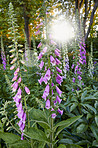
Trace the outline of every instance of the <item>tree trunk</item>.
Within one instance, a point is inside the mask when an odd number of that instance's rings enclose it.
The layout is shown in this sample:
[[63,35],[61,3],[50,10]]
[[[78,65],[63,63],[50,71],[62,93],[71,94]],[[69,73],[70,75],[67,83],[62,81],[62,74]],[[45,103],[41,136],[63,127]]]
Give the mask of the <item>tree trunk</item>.
[[89,26],[87,32],[85,36],[85,41],[86,41],[90,32],[91,27],[93,23],[94,14],[97,9],[98,5],[98,0],[95,0],[95,5],[94,6],[91,14]]
[[28,46],[30,49],[31,45],[30,33],[29,24],[29,18],[26,13],[26,8],[24,4],[23,6],[23,14],[25,25],[25,33],[27,41]]

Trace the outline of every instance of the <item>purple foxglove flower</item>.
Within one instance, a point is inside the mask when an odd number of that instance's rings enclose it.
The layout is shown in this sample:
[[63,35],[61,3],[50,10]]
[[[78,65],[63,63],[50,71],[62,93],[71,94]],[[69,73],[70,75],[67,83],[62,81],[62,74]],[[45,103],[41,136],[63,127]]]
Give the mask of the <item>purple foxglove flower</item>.
[[54,113],[50,116],[53,118],[57,117],[56,116],[56,114]]
[[75,59],[75,56],[73,56],[73,59]]
[[17,107],[17,110],[19,113],[24,110],[22,108],[22,104],[21,101]]
[[15,72],[19,72],[20,68],[18,67]]
[[22,78],[20,76],[17,82],[20,83],[22,80]]
[[77,87],[77,91],[79,91],[79,87]]
[[60,105],[61,102],[63,100],[61,99],[57,96],[56,95],[56,99]]
[[57,45],[55,44],[57,43],[52,40],[50,40],[50,43],[54,45]]
[[47,78],[47,77],[44,76],[43,81],[46,85],[48,81]]
[[84,85],[84,83],[81,84]]
[[41,71],[44,65],[44,62],[42,60],[39,66],[40,68]]
[[55,55],[59,57],[60,57],[60,54],[57,49],[55,51]]
[[72,93],[74,90],[75,89],[72,89]]
[[15,85],[16,81],[10,86],[13,87]]
[[81,80],[83,78],[80,76],[78,76],[78,79]]
[[23,122],[21,126],[20,125],[20,130],[23,131],[25,127],[25,124]]
[[49,80],[50,80],[51,76],[50,77],[51,72],[50,69],[48,69],[45,75],[46,79]]
[[23,116],[22,120],[23,122],[24,124],[26,120],[26,113],[24,113]]
[[45,93],[44,92],[42,97],[46,102],[46,97],[47,97]]
[[49,89],[50,91],[49,86],[50,85],[47,85],[44,92],[47,97],[49,94]]
[[86,65],[86,60],[83,60],[83,65],[85,63]]
[[40,34],[40,30],[39,29],[36,33],[35,31],[35,35],[36,35]]
[[55,50],[58,52],[62,52],[60,50],[56,48]]
[[16,82],[13,86],[12,91],[15,92],[16,91],[18,87],[18,83]]
[[78,72],[76,73],[81,75],[83,73],[79,71],[76,71]]
[[52,83],[51,85],[53,88],[54,84],[54,83]]
[[58,74],[57,73],[56,82],[61,85],[62,80],[63,80],[62,76],[61,76]]
[[42,51],[40,54],[39,52],[38,60],[42,58],[43,54],[42,56]]
[[18,115],[18,118],[22,120],[24,112],[23,109],[19,112],[18,111],[17,117]]
[[62,64],[61,63],[56,57],[55,61],[56,59],[56,65]]
[[9,63],[12,64],[18,59],[16,57]]
[[16,80],[17,80],[18,75],[15,75],[12,80],[12,82]]
[[78,64],[75,68],[75,72],[78,68]]
[[30,90],[25,86],[25,90],[27,94],[30,94]]
[[59,107],[57,111],[62,115],[63,114],[63,110],[60,110]]
[[79,62],[82,64],[83,64],[82,60],[80,58]]
[[49,98],[46,102],[45,108],[48,109],[50,109],[50,102]]
[[56,70],[60,73],[62,74],[62,70],[57,67],[56,66]]
[[56,85],[56,90],[59,95],[60,97],[62,93],[62,92]]
[[20,88],[20,86],[17,92],[17,97],[20,98],[21,98],[21,94],[22,92]]
[[54,105],[55,106],[56,106],[57,100],[55,100],[53,101]]
[[73,78],[73,83],[75,83],[75,78]]
[[52,111],[54,111],[53,107],[51,110]]
[[74,68],[74,64],[72,64],[71,68],[73,69]]
[[42,55],[44,55],[47,51],[47,47],[44,47],[43,51],[42,49]]
[[79,64],[81,63],[77,62],[78,65],[81,65]]
[[42,43],[40,42],[37,47],[38,48],[40,48],[42,45]]
[[43,75],[38,81],[40,84],[40,86],[43,81]]
[[52,96],[54,94],[52,89]]
[[21,140],[24,140],[23,133],[21,135]]
[[22,121],[21,119],[18,124],[19,128],[21,126],[23,122]]
[[10,70],[13,70],[15,67],[13,64],[10,68]]
[[51,54],[50,59],[51,63],[54,67],[56,64],[56,62],[53,56]]

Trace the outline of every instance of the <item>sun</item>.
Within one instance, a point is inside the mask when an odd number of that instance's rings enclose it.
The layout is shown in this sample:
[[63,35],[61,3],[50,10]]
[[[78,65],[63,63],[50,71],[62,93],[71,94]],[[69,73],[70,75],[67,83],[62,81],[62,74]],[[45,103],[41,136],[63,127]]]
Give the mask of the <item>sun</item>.
[[53,21],[53,22],[51,26],[51,32],[53,39],[55,39],[57,41],[61,42],[65,42],[73,38],[74,38],[75,34],[74,35],[74,30],[71,24],[71,23],[64,19],[60,19]]

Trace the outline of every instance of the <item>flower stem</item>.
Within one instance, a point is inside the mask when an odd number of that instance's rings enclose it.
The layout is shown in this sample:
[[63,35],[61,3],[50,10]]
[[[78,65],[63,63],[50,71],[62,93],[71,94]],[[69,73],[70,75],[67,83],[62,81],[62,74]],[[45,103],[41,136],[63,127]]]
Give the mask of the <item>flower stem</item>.
[[50,142],[50,148],[53,148],[53,118],[51,118],[51,129],[50,136],[50,140],[51,144]]

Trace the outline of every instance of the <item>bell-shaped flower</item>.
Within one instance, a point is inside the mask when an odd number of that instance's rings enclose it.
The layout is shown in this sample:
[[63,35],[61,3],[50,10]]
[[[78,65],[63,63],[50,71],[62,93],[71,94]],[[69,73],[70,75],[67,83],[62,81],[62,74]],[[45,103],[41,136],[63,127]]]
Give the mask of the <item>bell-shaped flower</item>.
[[12,82],[16,80],[17,80],[18,75],[15,75],[12,80]]
[[55,118],[57,116],[54,112],[51,116],[53,118]]
[[50,102],[49,98],[46,102],[45,108],[48,109],[50,109]]
[[51,54],[50,59],[50,61],[53,66],[57,65],[56,64],[56,62],[53,56]]
[[47,51],[47,47],[44,47],[43,51],[42,49],[42,55],[44,55]]
[[61,102],[63,100],[61,99],[57,96],[56,95],[56,99],[60,105]]
[[60,110],[59,107],[57,111],[62,115],[63,114],[63,110]]
[[37,47],[38,48],[40,48],[42,45],[42,43],[40,42]]
[[43,81],[43,75],[38,81],[40,84],[40,86]]
[[45,78],[48,80],[50,80],[51,76],[50,77],[51,73],[50,69],[48,69],[45,75]]
[[61,50],[55,49],[55,55],[59,57],[60,57],[60,53],[58,52]]
[[18,83],[16,83],[18,82],[14,83],[12,90],[14,93],[16,91],[18,87]]
[[38,58],[38,60],[42,58],[43,54],[42,56],[42,52],[40,52]]
[[22,80],[22,78],[20,76],[17,82],[20,83]]
[[25,90],[27,94],[30,94],[30,92],[29,88],[25,86]]
[[47,85],[44,92],[47,97],[49,94],[49,89],[50,91],[49,86],[50,85]]
[[60,97],[62,93],[62,92],[56,85],[56,90],[59,95]]
[[56,58],[55,57],[56,63],[56,65],[58,65],[62,63]]
[[73,83],[75,83],[75,78],[73,78]]
[[41,71],[43,67],[44,65],[44,64],[43,60],[42,60],[39,66],[40,68]]
[[60,68],[56,67],[56,70],[60,73],[62,73],[62,70]]

